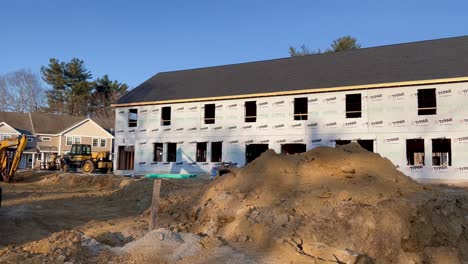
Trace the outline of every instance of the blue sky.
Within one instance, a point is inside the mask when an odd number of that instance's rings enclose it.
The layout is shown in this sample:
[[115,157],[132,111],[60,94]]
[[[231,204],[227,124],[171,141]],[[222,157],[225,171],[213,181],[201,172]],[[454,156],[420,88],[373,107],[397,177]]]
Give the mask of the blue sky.
[[369,0],[355,1],[340,0],[330,1],[262,1],[258,0],[216,1],[168,1],[92,0],[0,0],[0,74],[24,68],[36,72],[53,57],[67,61],[74,57],[82,58],[95,77],[107,74],[112,78],[129,84],[132,88],[158,72],[284,57],[288,57],[288,47],[305,44],[312,49],[326,49],[333,39],[345,35],[353,35],[365,47],[463,35],[468,35],[468,1],[408,1],[373,1]]

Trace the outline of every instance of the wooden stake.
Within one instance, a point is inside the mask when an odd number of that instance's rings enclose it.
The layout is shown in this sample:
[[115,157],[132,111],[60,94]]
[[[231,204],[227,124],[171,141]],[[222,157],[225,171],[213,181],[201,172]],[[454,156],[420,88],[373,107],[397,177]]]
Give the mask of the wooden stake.
[[152,201],[150,218],[149,227],[149,231],[152,231],[157,225],[157,217],[160,200],[160,196],[161,180],[157,179],[155,181],[154,179],[153,192]]

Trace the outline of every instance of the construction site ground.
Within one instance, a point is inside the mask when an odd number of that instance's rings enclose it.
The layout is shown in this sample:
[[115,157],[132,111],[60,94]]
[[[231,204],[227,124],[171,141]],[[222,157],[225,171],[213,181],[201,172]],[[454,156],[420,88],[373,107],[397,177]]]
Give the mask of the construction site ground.
[[[148,232],[148,228],[153,180],[110,175],[91,175],[42,171],[19,173],[17,183],[2,183],[3,199],[0,215],[0,263],[417,263],[468,263],[468,188],[463,182],[459,186],[436,182],[420,184],[401,174],[385,159],[357,148],[335,149],[324,148],[298,155],[278,155],[269,150],[246,168],[234,169],[232,173],[212,181],[206,176],[190,179],[162,180],[157,230]],[[361,159],[368,160],[368,164],[357,163]]]

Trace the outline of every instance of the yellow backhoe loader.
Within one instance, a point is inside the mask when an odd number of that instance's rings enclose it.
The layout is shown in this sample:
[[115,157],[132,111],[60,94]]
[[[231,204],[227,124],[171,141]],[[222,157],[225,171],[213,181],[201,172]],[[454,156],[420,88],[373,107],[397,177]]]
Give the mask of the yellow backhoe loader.
[[75,171],[80,167],[83,173],[91,173],[98,170],[102,173],[109,173],[112,169],[112,162],[110,158],[110,153],[105,151],[101,152],[91,152],[91,145],[81,144],[73,144],[69,153],[62,159],[61,164],[63,171],[67,172],[71,170]]
[[[0,173],[2,177],[0,179],[2,179],[6,182],[10,182],[14,180],[14,176],[15,174],[21,159],[21,156],[27,144],[27,140],[26,135],[22,135],[17,138],[8,138],[0,141]],[[2,194],[2,189],[0,186],[0,206],[1,208]]]

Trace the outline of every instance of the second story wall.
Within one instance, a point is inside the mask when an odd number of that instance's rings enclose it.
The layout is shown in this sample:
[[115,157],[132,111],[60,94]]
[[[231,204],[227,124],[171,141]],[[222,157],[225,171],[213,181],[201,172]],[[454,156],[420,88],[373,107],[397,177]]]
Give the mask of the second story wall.
[[71,145],[75,143],[88,144],[92,146],[92,152],[105,151],[112,151],[112,136],[98,125],[91,121],[87,121],[82,124],[76,127],[71,129],[64,134],[61,138],[61,146],[62,152],[67,152],[71,150]]
[[37,145],[35,145],[43,151],[47,151],[55,149],[55,151],[57,151],[59,146],[60,136],[45,135],[39,134],[38,133],[36,141]]
[[[191,137],[205,138],[210,137],[242,136],[253,135],[258,136],[308,134],[306,135],[356,133],[375,133],[449,131],[468,131],[468,83],[454,83],[452,84],[426,85],[406,87],[317,93],[288,96],[280,96],[234,100],[214,101],[165,105],[153,105],[133,107],[116,108],[116,132],[117,144],[123,143],[121,139],[160,138],[172,137],[176,138]],[[435,89],[436,107],[435,114],[425,115],[418,113],[418,92],[422,89]],[[361,94],[360,117],[347,117],[346,96],[355,94]],[[307,98],[307,120],[295,120],[294,107],[294,98]],[[245,122],[245,102],[255,101],[257,110],[255,122]],[[215,110],[215,119],[214,124],[206,124],[204,117],[206,104],[214,104]],[[161,111],[165,107],[170,107],[171,113],[170,124],[163,124]],[[129,119],[136,109],[136,123]]]

